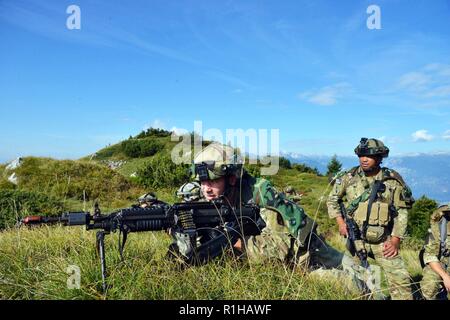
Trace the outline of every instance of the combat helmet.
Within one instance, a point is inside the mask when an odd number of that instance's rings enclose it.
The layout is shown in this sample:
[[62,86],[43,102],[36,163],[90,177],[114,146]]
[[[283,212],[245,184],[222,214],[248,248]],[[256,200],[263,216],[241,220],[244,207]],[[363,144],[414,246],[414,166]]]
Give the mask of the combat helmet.
[[238,178],[241,174],[243,163],[242,157],[236,153],[232,147],[216,143],[215,143],[209,145],[195,156],[193,166],[191,170],[193,177],[196,181],[213,180],[219,179],[220,177],[225,176],[236,175]]
[[141,204],[147,203],[149,204],[154,203],[158,201],[157,197],[154,192],[150,192],[143,195],[138,198],[138,202]]
[[295,193],[295,189],[291,186],[287,186],[284,191],[285,191],[286,194],[290,194]]
[[176,195],[180,198],[187,202],[194,201],[198,201],[201,197],[201,187],[199,183],[195,181],[191,182],[189,182],[184,184],[177,190]]
[[361,138],[359,145],[354,150],[358,157],[365,156],[375,156],[377,155],[382,157],[383,158],[387,158],[389,154],[389,148],[385,146],[383,142],[377,139],[375,139]]

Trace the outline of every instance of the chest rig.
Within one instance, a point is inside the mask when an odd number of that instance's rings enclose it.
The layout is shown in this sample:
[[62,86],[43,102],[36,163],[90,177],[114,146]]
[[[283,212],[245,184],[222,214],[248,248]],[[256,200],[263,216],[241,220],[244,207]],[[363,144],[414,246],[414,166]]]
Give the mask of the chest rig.
[[[381,168],[381,178],[378,174],[371,183],[367,179],[363,179],[364,187],[364,192],[350,202],[347,212],[356,223],[360,230],[362,239],[366,242],[374,244],[384,242],[392,231],[394,219],[397,213],[396,209],[393,203],[393,194],[386,194],[386,182],[390,179],[398,180],[392,176],[391,171],[386,168]],[[352,174],[357,175],[357,170],[354,170]],[[402,184],[403,181],[398,181]]]

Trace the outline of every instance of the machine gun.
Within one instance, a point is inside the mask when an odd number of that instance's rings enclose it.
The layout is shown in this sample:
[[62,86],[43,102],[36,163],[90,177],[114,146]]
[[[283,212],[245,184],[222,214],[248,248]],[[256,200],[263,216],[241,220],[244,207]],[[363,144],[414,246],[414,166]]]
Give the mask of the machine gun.
[[[119,251],[123,259],[123,249],[129,232],[157,231],[170,229],[172,233],[176,233],[179,238],[186,240],[177,240],[183,247],[183,255],[186,262],[190,264],[203,263],[220,255],[223,250],[234,245],[238,239],[247,236],[260,234],[262,228],[259,216],[259,207],[255,205],[243,205],[236,208],[232,207],[221,198],[210,202],[200,202],[178,203],[171,205],[161,202],[151,206],[143,208],[138,206],[122,209],[103,215],[96,203],[93,215],[88,212],[68,212],[56,217],[38,216],[27,216],[20,221],[22,225],[35,225],[59,223],[69,226],[86,226],[87,231],[97,229],[96,242],[101,265],[103,293],[106,291],[106,267],[104,243],[104,236],[112,232],[119,231]],[[220,234],[197,247],[196,239],[198,230],[216,228]],[[124,235],[120,242],[120,234]]]

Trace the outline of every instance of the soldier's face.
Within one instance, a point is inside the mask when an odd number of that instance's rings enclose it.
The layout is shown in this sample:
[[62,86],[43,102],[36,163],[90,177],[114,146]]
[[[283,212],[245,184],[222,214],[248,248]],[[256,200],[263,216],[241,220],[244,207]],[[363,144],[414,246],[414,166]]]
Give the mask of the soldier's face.
[[359,161],[360,165],[364,172],[365,171],[371,171],[377,167],[379,166],[380,162],[381,162],[379,157],[377,156],[361,156],[360,158],[359,156]]
[[225,190],[225,177],[221,177],[221,178],[214,180],[209,180],[201,181],[201,186],[202,192],[206,199],[209,201],[217,198],[223,194]]

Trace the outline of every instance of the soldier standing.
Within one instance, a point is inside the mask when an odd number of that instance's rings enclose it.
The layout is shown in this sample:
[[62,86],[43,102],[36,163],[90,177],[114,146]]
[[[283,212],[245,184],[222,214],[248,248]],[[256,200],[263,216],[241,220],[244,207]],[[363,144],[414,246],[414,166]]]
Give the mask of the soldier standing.
[[364,250],[368,255],[376,260],[384,271],[388,282],[391,299],[412,299],[410,277],[403,260],[399,255],[400,243],[406,232],[408,212],[414,201],[410,190],[398,173],[393,170],[380,166],[383,158],[388,157],[389,150],[380,140],[362,138],[359,145],[355,148],[355,152],[359,158],[360,165],[349,170],[338,173],[334,179],[334,185],[327,202],[329,216],[337,221],[341,235],[348,237],[348,230],[340,208],[341,202],[345,205],[350,216],[356,223],[362,236],[362,248],[357,250]]
[[430,231],[425,245],[420,254],[420,258],[423,269],[423,277],[421,281],[421,288],[423,296],[426,300],[441,299],[447,299],[447,294],[450,290],[450,225],[448,222],[450,219],[450,209],[449,205],[444,205],[435,210],[431,216]]

